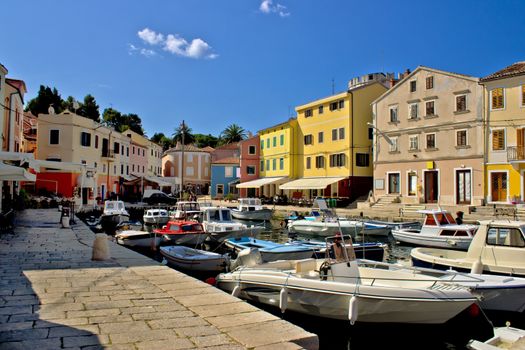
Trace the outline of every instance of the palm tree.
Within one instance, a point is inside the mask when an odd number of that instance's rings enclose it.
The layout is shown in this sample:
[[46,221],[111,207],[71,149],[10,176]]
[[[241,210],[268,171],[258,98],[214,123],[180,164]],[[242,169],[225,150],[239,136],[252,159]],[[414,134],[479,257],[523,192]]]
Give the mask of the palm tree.
[[221,134],[221,140],[223,144],[227,144],[241,141],[245,139],[246,138],[246,134],[245,129],[236,124],[230,124]]
[[193,134],[192,133],[192,129],[188,127],[188,125],[184,123],[184,120],[175,130],[174,134],[173,135],[173,140],[176,145],[179,141],[180,142],[182,143],[183,133],[184,135],[184,143],[185,145],[189,144],[193,144],[195,142],[195,138]]

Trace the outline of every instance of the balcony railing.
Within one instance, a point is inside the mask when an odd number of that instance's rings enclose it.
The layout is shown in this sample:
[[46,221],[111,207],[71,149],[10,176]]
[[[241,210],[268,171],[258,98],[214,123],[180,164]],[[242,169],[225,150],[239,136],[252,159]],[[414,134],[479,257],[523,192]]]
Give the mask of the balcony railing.
[[508,146],[507,149],[507,158],[508,162],[525,161],[525,146]]
[[107,158],[113,158],[114,156],[114,152],[110,150],[103,149],[101,153],[101,156]]

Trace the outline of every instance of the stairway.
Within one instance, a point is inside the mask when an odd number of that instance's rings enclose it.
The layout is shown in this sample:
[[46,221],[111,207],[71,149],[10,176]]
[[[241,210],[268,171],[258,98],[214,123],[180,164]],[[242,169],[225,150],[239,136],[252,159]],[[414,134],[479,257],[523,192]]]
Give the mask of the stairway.
[[387,194],[389,195],[384,195],[378,198],[376,202],[370,206],[373,208],[393,207],[392,206],[392,204],[396,204],[399,203],[399,195],[395,194]]

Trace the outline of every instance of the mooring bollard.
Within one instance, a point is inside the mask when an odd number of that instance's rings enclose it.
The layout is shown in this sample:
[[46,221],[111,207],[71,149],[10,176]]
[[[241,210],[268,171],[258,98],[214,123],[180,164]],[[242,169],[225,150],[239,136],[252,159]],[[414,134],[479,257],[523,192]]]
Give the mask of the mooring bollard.
[[110,259],[110,253],[108,241],[107,236],[105,233],[100,233],[95,235],[95,239],[93,245],[93,247],[92,260],[101,261]]

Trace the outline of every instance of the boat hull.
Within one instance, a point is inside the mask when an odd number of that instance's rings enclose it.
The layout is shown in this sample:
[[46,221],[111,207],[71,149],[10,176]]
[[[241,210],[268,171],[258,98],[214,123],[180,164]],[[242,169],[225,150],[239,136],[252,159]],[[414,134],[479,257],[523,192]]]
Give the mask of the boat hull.
[[342,234],[349,235],[355,237],[358,232],[361,231],[362,224],[352,221],[340,221],[340,225],[336,222],[325,222],[305,220],[299,220],[290,222],[288,229],[290,233],[291,233],[320,236],[333,236],[337,233],[342,232]]
[[224,271],[227,265],[227,258],[223,255],[207,252],[195,250],[195,255],[186,255],[182,249],[179,253],[179,247],[162,247],[160,251],[163,257],[167,260],[169,264],[180,269],[207,272],[219,272]]
[[472,237],[452,237],[436,236],[421,234],[419,230],[401,229],[403,230],[392,230],[392,235],[397,241],[414,245],[422,246],[426,246],[440,248],[456,249],[463,250],[467,250],[472,240]]
[[154,225],[165,225],[171,219],[168,217],[148,217],[144,216],[143,219],[145,224]]
[[270,209],[263,209],[251,211],[241,211],[236,209],[232,209],[231,212],[232,216],[237,219],[245,220],[262,221],[267,221],[271,220],[273,213],[274,212]]

